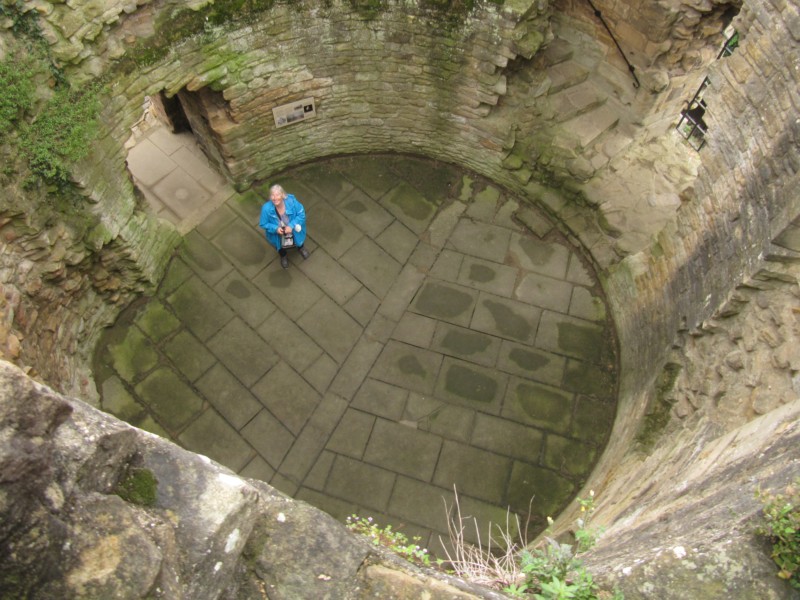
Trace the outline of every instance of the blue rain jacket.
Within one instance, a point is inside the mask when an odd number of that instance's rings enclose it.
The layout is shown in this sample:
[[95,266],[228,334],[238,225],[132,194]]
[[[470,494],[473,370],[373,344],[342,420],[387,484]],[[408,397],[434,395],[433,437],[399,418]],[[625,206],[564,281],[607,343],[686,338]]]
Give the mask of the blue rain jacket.
[[[289,220],[289,225],[293,228],[295,241],[295,246],[303,246],[306,236],[306,219],[304,207],[292,194],[288,194],[284,200],[285,209],[286,215]],[[270,244],[278,250],[281,248],[281,243],[280,236],[277,231],[281,224],[276,210],[272,202],[268,200],[262,207],[261,212],[259,226],[265,230],[266,237]],[[298,233],[296,225],[300,224],[300,230]]]

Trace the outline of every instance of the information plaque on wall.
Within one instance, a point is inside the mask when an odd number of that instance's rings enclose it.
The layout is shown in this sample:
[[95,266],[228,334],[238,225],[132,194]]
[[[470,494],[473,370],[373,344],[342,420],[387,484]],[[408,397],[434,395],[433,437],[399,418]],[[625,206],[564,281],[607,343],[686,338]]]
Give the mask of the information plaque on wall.
[[273,108],[272,110],[276,127],[281,127],[306,120],[316,116],[314,98],[305,98],[301,100]]

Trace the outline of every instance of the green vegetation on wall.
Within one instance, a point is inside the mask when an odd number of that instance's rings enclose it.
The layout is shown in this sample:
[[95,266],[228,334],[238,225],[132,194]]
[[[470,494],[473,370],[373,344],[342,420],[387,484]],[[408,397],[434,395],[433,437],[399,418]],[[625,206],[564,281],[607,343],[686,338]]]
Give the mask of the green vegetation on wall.
[[757,529],[757,533],[767,537],[772,545],[771,556],[778,568],[777,576],[787,581],[795,590],[800,590],[800,476],[781,493],[758,490],[757,497],[763,504],[762,512],[763,516],[763,521]]
[[1,62],[0,67],[0,136],[4,137],[12,132],[15,126],[21,122],[26,112],[33,105],[34,99],[35,85],[32,78],[32,72],[29,64],[14,62]]
[[38,178],[49,184],[61,186],[69,183],[72,165],[86,156],[98,129],[97,115],[100,107],[97,87],[92,87],[78,91],[66,85],[57,85],[46,100],[38,100],[36,94],[37,84],[42,72],[32,60],[12,60],[0,63],[0,135],[16,149],[18,155],[26,160],[29,173],[28,183],[33,184]]
[[252,23],[257,15],[273,7],[275,0],[219,0],[205,5],[197,10],[184,8],[173,11],[164,11],[155,24],[155,34],[146,42],[127,52],[125,57],[119,61],[118,68],[122,73],[129,74],[137,68],[152,65],[167,56],[172,46],[197,34],[207,32],[212,28]]
[[[17,43],[15,48],[10,48],[0,65],[0,136],[3,142],[4,176],[8,178],[18,174],[23,176],[27,185],[43,182],[60,188],[69,183],[72,165],[86,156],[98,129],[99,85],[80,90],[73,89],[51,57],[36,18],[37,11],[23,11],[22,3],[18,0],[14,3],[0,5],[0,16],[12,23],[11,30]],[[14,173],[19,166],[21,173]]]

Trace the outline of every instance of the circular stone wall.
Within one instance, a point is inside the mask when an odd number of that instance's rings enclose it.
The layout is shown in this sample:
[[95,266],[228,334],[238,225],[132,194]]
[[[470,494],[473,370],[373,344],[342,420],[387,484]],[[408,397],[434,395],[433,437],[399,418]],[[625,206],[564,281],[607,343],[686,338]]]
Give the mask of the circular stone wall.
[[539,212],[476,176],[437,162],[401,156],[359,156],[326,161],[288,171],[276,180],[305,204],[308,217],[310,259],[290,254],[290,268],[284,271],[257,226],[267,183],[243,195],[234,195],[189,235],[181,253],[174,258],[156,297],[131,308],[98,347],[96,378],[105,410],[215,459],[243,475],[261,479],[342,519],[354,512],[390,523],[434,546],[447,529],[443,498],[451,505],[456,487],[463,512],[486,522],[505,523],[507,507],[525,516],[532,498],[533,528],[540,529],[546,517],[558,513],[585,482],[607,439],[615,414],[616,351],[613,331],[597,281],[579,254]]

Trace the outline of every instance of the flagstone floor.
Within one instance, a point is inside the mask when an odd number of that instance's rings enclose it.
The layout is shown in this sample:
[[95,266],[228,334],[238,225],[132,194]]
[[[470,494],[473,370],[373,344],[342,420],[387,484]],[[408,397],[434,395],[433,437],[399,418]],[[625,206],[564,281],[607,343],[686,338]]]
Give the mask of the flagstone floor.
[[290,269],[283,270],[257,223],[269,182],[238,195],[210,168],[190,136],[175,137],[156,126],[138,140],[129,157],[131,171],[155,210],[185,232],[185,243],[173,259],[155,297],[140,300],[120,317],[97,347],[96,376],[104,410],[217,461],[243,476],[258,478],[341,519],[356,512],[397,528],[435,550],[447,530],[446,506],[458,491],[462,514],[478,517],[480,523],[505,523],[507,507],[524,516],[531,505],[534,530],[567,504],[585,481],[608,438],[616,410],[616,355],[614,334],[597,280],[579,254],[540,212],[475,175],[435,161],[403,156],[348,156],[297,168],[274,178],[307,207],[310,259],[290,252]]

